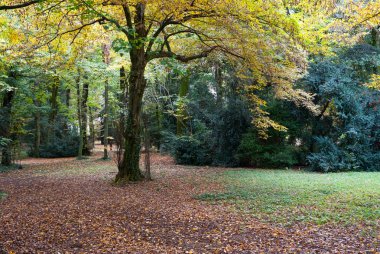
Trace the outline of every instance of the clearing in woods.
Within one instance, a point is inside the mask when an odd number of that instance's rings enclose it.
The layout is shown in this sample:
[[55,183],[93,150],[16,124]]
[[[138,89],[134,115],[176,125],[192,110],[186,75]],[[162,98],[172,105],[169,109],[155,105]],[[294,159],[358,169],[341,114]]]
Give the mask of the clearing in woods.
[[[312,187],[323,186],[317,182],[310,186],[290,180],[285,182],[280,180],[287,177],[284,171],[239,171],[221,168],[179,166],[174,164],[171,158],[154,154],[152,160],[152,170],[154,181],[129,184],[123,187],[115,187],[111,183],[116,171],[115,162],[100,160],[101,153],[86,160],[78,160],[74,158],[56,159],[28,159],[23,161],[24,169],[4,172],[0,174],[0,187],[7,195],[0,204],[0,249],[4,252],[29,253],[33,252],[50,253],[64,252],[75,253],[236,253],[322,252],[337,253],[362,252],[375,253],[380,249],[377,231],[379,223],[378,205],[369,204],[376,215],[363,221],[357,221],[348,224],[334,222],[329,211],[326,216],[331,219],[324,223],[318,223],[312,220],[293,220],[297,214],[288,214],[292,223],[281,223],[285,212],[292,213],[292,209],[299,206],[303,199],[310,208],[315,196],[290,201],[284,198],[288,193],[290,186],[297,193],[309,194]],[[272,222],[264,218],[268,213],[268,204],[273,209],[279,209],[279,213],[274,213]],[[260,197],[264,190],[273,193]],[[297,177],[298,172],[289,172],[290,176]],[[332,190],[328,185],[326,191],[339,191],[342,189]],[[256,182],[255,187],[247,182]],[[302,173],[305,177],[309,179],[307,173]],[[327,195],[322,190],[320,195]],[[351,202],[346,198],[343,202]],[[357,207],[364,206],[361,202]],[[284,184],[278,185],[278,180]]]

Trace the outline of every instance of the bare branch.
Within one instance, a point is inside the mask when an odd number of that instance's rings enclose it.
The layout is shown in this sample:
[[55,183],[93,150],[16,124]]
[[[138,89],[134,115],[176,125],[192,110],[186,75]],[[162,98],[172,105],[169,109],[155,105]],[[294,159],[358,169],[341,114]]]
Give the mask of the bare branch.
[[43,44],[38,46],[37,48],[41,48],[43,46],[50,44],[50,43],[58,38],[63,36],[63,35],[76,32],[76,33],[73,38],[70,44],[72,44],[75,40],[79,34],[85,27],[90,26],[94,24],[99,23],[105,20],[102,18],[99,19],[95,20],[91,22],[82,25],[82,26],[69,30],[65,31],[61,33],[57,33],[55,36]]

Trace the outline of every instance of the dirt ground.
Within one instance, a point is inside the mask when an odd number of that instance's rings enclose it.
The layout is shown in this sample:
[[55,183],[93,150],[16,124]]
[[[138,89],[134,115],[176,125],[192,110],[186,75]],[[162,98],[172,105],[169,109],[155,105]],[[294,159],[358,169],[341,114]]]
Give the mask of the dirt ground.
[[214,175],[227,169],[219,168],[177,166],[170,157],[154,154],[152,162],[153,181],[128,184],[123,187],[116,187],[111,184],[117,170],[114,161],[101,161],[99,153],[88,159],[79,161],[74,158],[56,159],[29,159],[22,161],[24,169],[4,173],[0,173],[0,190],[6,192],[7,196],[0,204],[0,253],[380,253],[379,239],[363,234],[357,227],[302,225],[283,227],[258,221],[252,217],[235,212],[227,205],[220,204],[216,205],[195,199],[194,195],[224,188],[212,180]]

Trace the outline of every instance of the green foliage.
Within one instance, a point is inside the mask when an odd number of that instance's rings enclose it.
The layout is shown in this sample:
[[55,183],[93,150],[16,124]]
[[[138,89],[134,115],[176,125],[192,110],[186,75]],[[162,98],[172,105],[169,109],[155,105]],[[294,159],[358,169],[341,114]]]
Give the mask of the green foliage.
[[56,137],[46,144],[41,146],[40,151],[40,157],[46,158],[65,157],[73,157],[77,155],[78,148],[79,144],[79,136],[73,133],[69,133],[62,137]]
[[[248,109],[247,103],[242,96],[236,91],[240,81],[234,76],[227,72],[227,70],[233,72],[228,65],[223,65],[223,83],[218,83],[214,73],[210,70],[209,66],[201,66],[193,70],[189,80],[190,84],[189,90],[186,96],[174,96],[170,98],[174,100],[173,107],[168,110],[171,114],[166,116],[163,127],[166,131],[164,139],[167,139],[167,132],[174,133],[175,131],[179,137],[170,138],[170,144],[176,149],[167,149],[168,145],[163,146],[163,150],[169,150],[179,163],[197,165],[204,165],[206,164],[228,166],[238,166],[238,161],[235,157],[236,152],[243,134],[250,125],[250,113]],[[172,79],[169,88],[174,87],[173,93],[177,93],[180,87],[182,79]],[[178,119],[184,122],[184,125],[178,133]],[[181,117],[176,113],[181,112]]]
[[259,167],[263,168],[272,167],[276,167],[291,166],[297,163],[295,156],[295,152],[293,146],[281,143],[270,142],[266,144],[265,141],[259,139],[257,134],[252,132],[244,134],[238,149],[236,157],[237,157],[242,165],[246,165]]
[[[0,173],[11,171],[15,170],[19,170],[20,169],[20,165],[16,164],[12,164],[8,166],[0,165]],[[1,195],[1,190],[0,192],[0,197]]]
[[5,148],[9,146],[11,144],[12,140],[8,138],[0,137],[0,150],[3,148]]
[[0,201],[6,197],[8,195],[4,192],[1,192],[0,190]]
[[239,166],[239,161],[236,156],[243,134],[246,131],[250,124],[250,115],[247,109],[247,103],[235,95],[229,98],[226,106],[215,112],[215,118],[213,118],[213,123],[212,127],[215,142],[213,148],[215,152],[213,159],[213,165],[232,166]]
[[170,147],[170,151],[173,155],[175,159],[177,164],[194,165],[207,165],[212,163],[212,152],[211,148],[212,142],[212,133],[203,123],[199,122],[195,122],[194,127],[194,134],[192,135],[177,136],[170,133],[164,133],[166,140],[166,146]]
[[[331,59],[311,64],[308,75],[303,80],[304,87],[312,92],[316,93],[316,100],[326,109],[322,117],[313,122],[314,128],[313,138],[314,147],[312,153],[308,156],[308,160],[313,170],[325,172],[340,171],[364,170],[368,171],[379,170],[380,152],[378,145],[380,133],[380,113],[376,105],[378,103],[379,93],[371,90],[362,85],[370,76],[377,64],[377,59],[372,55],[380,56],[380,52],[367,44],[366,46],[358,46],[343,53],[340,58]],[[356,55],[352,51],[362,52],[360,58],[352,58]]]
[[375,224],[380,218],[380,209],[378,200],[380,199],[380,173],[367,173],[359,172],[324,174],[286,170],[260,170],[244,171],[226,171],[219,179],[226,186],[226,192],[214,193],[205,193],[197,197],[203,200],[228,202],[236,208],[262,220],[285,224],[290,224],[300,222],[310,222],[318,224],[333,223],[343,223],[348,224],[364,222],[370,224]]

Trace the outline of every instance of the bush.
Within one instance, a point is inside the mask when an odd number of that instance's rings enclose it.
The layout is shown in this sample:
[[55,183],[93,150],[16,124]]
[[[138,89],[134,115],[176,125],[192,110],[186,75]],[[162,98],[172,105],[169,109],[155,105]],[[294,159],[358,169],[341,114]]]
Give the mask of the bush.
[[65,157],[72,157],[77,156],[78,152],[79,142],[79,138],[78,136],[70,135],[65,136],[67,137],[61,138],[57,138],[57,137],[47,144],[40,147],[40,157],[46,158]]
[[363,148],[363,145],[356,144],[352,146],[342,143],[334,143],[330,138],[326,137],[317,137],[316,141],[318,148],[318,152],[313,153],[308,156],[308,160],[310,164],[312,170],[320,172],[331,172],[354,171],[379,171],[378,163],[380,160],[380,153],[372,151],[373,150]]
[[211,131],[207,129],[205,125],[197,121],[195,125],[195,133],[192,135],[175,136],[174,134],[167,132],[163,134],[165,142],[164,141],[163,149],[170,148],[166,150],[173,155],[176,163],[186,165],[207,165],[212,163],[212,144]]
[[279,144],[273,143],[265,144],[265,142],[258,139],[255,133],[251,132],[243,135],[243,137],[236,156],[239,160],[242,165],[250,166],[263,167],[278,167],[291,166],[297,163],[295,154],[295,150],[293,146],[285,144]]

